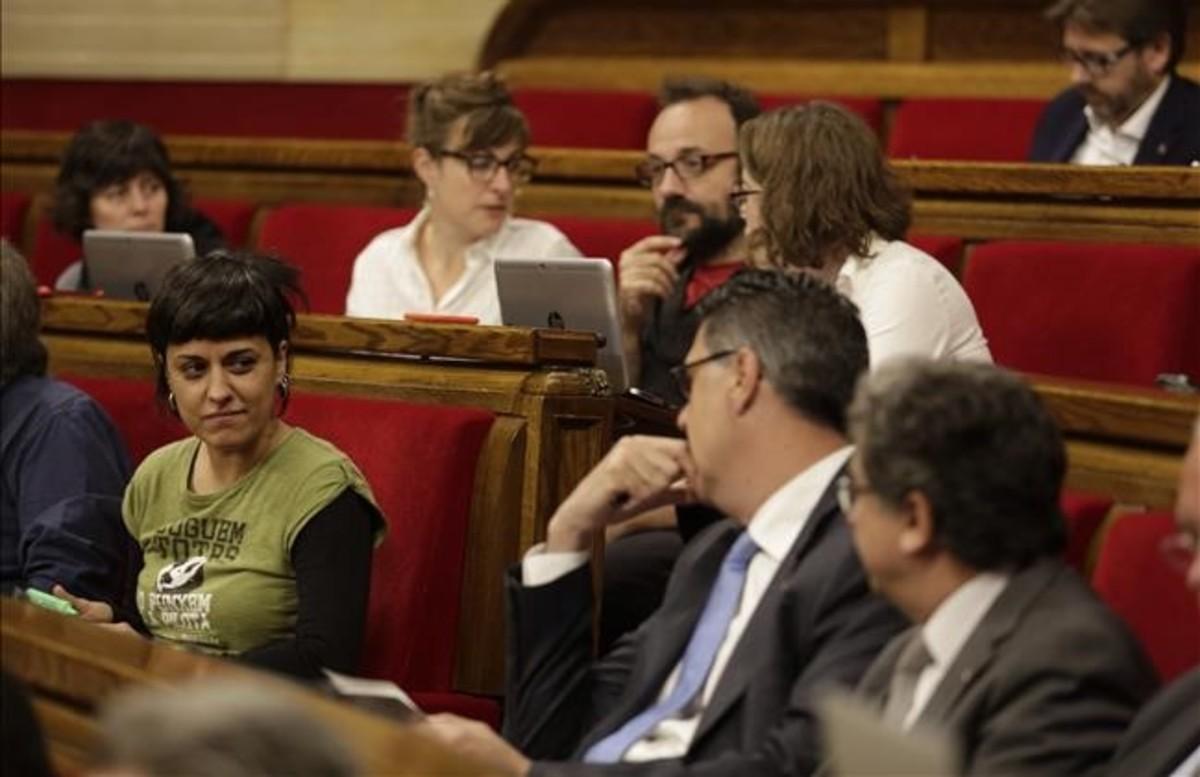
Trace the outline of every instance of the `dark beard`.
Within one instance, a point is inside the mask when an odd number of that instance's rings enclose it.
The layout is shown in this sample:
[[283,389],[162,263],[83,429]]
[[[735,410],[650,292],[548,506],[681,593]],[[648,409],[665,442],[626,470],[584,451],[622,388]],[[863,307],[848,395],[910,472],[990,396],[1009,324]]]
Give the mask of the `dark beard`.
[[659,214],[660,227],[664,233],[682,238],[686,253],[680,268],[701,265],[719,254],[743,233],[744,221],[739,215],[734,214],[725,219],[715,217],[706,212],[701,206],[679,195],[669,195],[665,199]]

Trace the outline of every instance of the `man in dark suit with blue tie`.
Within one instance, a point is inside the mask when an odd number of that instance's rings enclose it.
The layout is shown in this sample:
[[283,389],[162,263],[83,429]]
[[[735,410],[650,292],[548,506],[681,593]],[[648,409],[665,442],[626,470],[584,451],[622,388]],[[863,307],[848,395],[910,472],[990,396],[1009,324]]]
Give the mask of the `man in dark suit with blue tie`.
[[1056,97],[1043,111],[1028,154],[1030,161],[1107,165],[1188,165],[1200,161],[1200,85],[1178,74],[1175,69],[1183,53],[1186,32],[1187,0],[1058,0],[1046,14],[1062,26],[1062,57],[1070,66],[1073,86]]
[[[437,715],[428,727],[458,749],[511,775],[805,775],[820,762],[812,695],[826,685],[853,685],[884,644],[904,627],[904,619],[870,590],[832,486],[851,453],[845,438],[845,411],[857,380],[868,364],[867,342],[855,308],[831,286],[807,274],[748,271],[733,278],[701,302],[701,325],[685,362],[676,372],[687,403],[677,420],[687,439],[624,437],[562,504],[549,524],[545,545],[534,548],[508,580],[510,614],[505,744],[483,727]],[[717,507],[731,518],[709,527],[688,545],[675,567],[661,609],[600,659],[591,656],[593,583],[589,571],[590,545],[600,530],[655,506],[696,498]]]
[[931,726],[948,729],[961,743],[964,775],[1092,775],[1106,764],[1138,708],[1156,687],[1156,675],[1127,627],[1060,558],[1066,530],[1057,505],[1067,458],[1053,419],[1021,378],[989,365],[914,360],[885,365],[861,383],[848,420],[856,451],[840,493],[854,540],[873,584],[917,624],[887,647],[865,676],[860,691],[878,704],[884,718],[903,730]]

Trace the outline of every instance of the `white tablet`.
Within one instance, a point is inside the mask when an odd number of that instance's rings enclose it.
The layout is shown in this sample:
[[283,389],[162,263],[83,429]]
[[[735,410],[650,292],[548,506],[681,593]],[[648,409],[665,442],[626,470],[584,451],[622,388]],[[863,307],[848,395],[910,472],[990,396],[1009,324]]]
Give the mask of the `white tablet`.
[[105,297],[124,300],[149,301],[158,289],[167,272],[176,265],[193,258],[195,253],[191,235],[184,233],[162,233],[109,230],[86,230],[83,236],[84,261],[90,288],[103,291]]
[[555,328],[593,332],[599,336],[597,366],[606,371],[614,393],[619,394],[628,388],[628,372],[624,353],[616,291],[611,263],[606,260],[590,258],[534,259],[501,258],[494,260],[502,322],[507,325],[541,328]]

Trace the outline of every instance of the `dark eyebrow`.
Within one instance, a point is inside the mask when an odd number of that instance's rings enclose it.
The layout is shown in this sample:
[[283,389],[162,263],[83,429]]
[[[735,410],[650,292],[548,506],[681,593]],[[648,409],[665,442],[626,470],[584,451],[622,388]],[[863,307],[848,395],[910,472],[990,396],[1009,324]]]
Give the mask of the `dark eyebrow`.
[[222,362],[225,363],[239,359],[249,355],[258,359],[258,355],[257,351],[251,348],[245,348],[229,352],[222,357]]

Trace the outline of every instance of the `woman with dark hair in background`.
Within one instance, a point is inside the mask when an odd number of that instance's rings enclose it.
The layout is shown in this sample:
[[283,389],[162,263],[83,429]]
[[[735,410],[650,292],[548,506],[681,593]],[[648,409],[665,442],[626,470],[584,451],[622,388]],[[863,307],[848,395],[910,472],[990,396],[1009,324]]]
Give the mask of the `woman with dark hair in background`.
[[[202,256],[214,249],[224,247],[224,238],[215,224],[202,214],[191,209],[182,186],[172,174],[167,149],[159,137],[148,127],[126,120],[102,120],[88,123],[76,133],[67,146],[56,181],[53,220],[58,231],[79,242],[86,229],[187,233],[191,235],[197,256]],[[90,288],[82,261],[77,261],[65,269],[54,285],[60,290],[85,290]]]
[[401,319],[407,312],[474,316],[484,324],[501,324],[493,262],[496,257],[550,258],[577,257],[580,253],[554,225],[511,216],[516,190],[531,178],[536,161],[525,153],[530,141],[528,123],[499,79],[490,73],[450,76],[414,87],[410,94],[407,139],[412,149],[412,167],[425,189],[425,204],[410,224],[378,234],[356,258],[346,308],[347,316]]
[[[332,445],[282,421],[289,395],[289,338],[296,319],[290,297],[301,297],[296,269],[269,257],[218,252],[172,268],[151,304],[146,329],[156,369],[158,394],[194,435],[152,453],[136,471],[123,499],[125,524],[142,549],[144,564],[138,580],[137,606],[152,636],[213,654],[239,656],[248,662],[294,675],[314,677],[323,666],[345,672],[356,672],[364,632],[373,546],[382,539],[386,526],[366,482],[354,463]],[[86,619],[104,622],[114,619],[106,605],[82,600],[59,588],[54,592],[72,602]]]
[[991,362],[991,356],[971,303],[953,275],[934,258],[903,241],[910,222],[910,198],[888,166],[873,132],[857,117],[838,105],[817,101],[805,105],[782,108],[762,115],[744,124],[738,140],[743,184],[733,197],[742,209],[754,264],[805,270],[823,277],[857,305],[868,336],[872,368],[895,356],[907,355]]

